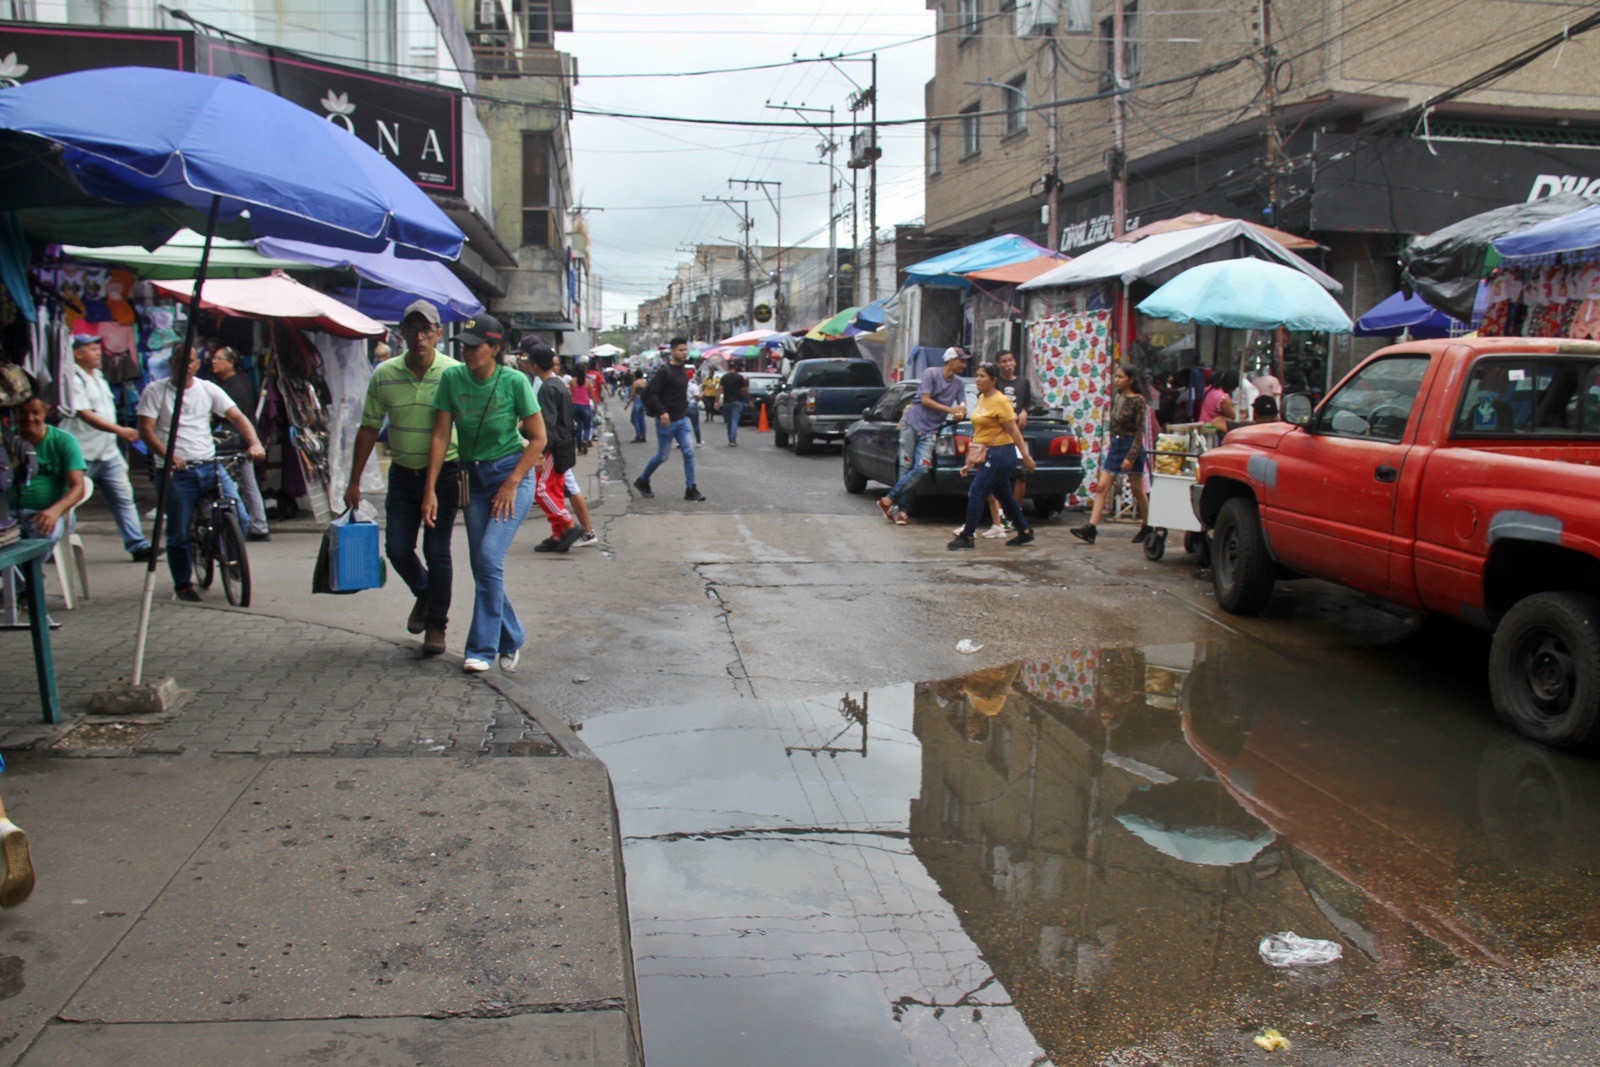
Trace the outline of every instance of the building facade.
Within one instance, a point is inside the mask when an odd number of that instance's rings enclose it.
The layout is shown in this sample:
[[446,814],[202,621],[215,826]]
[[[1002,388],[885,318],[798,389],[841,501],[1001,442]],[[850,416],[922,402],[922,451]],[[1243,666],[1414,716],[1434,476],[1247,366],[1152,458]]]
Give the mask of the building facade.
[[[929,0],[941,27],[934,78],[926,85],[926,227],[929,237],[959,243],[1014,231],[1071,254],[1102,243],[1124,229],[1195,210],[1267,223],[1313,237],[1327,249],[1316,259],[1346,286],[1341,300],[1358,315],[1397,286],[1395,256],[1403,242],[1484,210],[1577,187],[1594,188],[1600,173],[1600,35],[1574,36],[1532,63],[1468,87],[1468,82],[1591,13],[1592,4],[1477,0],[1396,4],[1381,0],[1277,0],[1202,11],[1181,0]],[[1362,353],[1345,341],[1334,370]]]

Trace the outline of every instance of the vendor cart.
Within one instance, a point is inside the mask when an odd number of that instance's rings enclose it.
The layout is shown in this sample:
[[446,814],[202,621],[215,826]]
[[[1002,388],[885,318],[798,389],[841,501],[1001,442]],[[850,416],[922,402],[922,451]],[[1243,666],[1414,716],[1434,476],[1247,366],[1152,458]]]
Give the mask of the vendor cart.
[[1147,524],[1152,528],[1143,545],[1146,558],[1155,561],[1163,559],[1169,534],[1182,532],[1184,550],[1191,555],[1198,555],[1202,566],[1209,564],[1209,541],[1192,507],[1190,491],[1196,480],[1199,456],[1215,441],[1216,429],[1208,424],[1184,424],[1171,426],[1163,435],[1152,458]]

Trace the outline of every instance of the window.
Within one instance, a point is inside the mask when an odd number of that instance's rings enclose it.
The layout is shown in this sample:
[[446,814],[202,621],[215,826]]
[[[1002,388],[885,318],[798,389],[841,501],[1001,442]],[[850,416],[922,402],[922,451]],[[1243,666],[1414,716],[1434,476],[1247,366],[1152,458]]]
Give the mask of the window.
[[928,131],[928,150],[927,169],[930,176],[940,174],[942,163],[941,129],[937,127],[930,127]]
[[981,148],[980,131],[979,105],[975,103],[961,110],[961,120],[962,158],[966,159],[979,153]]
[[823,388],[852,387],[881,387],[883,383],[881,374],[876,365],[869,362],[851,362],[829,359],[804,360],[797,365],[792,376],[792,383],[796,386]]
[[1398,355],[1367,365],[1327,400],[1319,412],[1316,425],[1318,432],[1339,436],[1398,442],[1404,437],[1412,408],[1429,363],[1426,355]]
[[556,242],[552,231],[553,215],[553,143],[551,134],[542,132],[524,132],[522,143],[522,247],[552,247]]
[[[1124,5],[1123,30],[1123,47],[1124,77],[1128,83],[1137,82],[1140,72],[1140,57],[1138,41],[1139,27],[1137,4],[1131,0]],[[1101,92],[1110,91],[1114,86],[1115,33],[1114,18],[1108,17],[1100,21],[1101,63],[1099,86]]]
[[1548,354],[1481,358],[1473,368],[1453,426],[1454,436],[1600,436],[1600,360],[1551,358]]
[[979,7],[979,0],[957,0],[957,30],[958,40],[963,42],[981,33],[981,19]]
[[1007,136],[1024,131],[1027,126],[1027,118],[1026,75],[1021,75],[1008,82],[1003,92],[1004,98],[1004,132]]

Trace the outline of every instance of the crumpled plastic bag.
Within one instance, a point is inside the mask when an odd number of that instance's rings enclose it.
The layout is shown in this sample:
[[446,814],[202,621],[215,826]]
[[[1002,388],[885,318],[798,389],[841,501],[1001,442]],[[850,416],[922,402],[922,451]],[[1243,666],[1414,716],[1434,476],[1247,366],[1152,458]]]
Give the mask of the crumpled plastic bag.
[[1319,966],[1334,962],[1342,958],[1342,948],[1337,942],[1302,937],[1292,932],[1280,932],[1264,938],[1259,944],[1259,953],[1264,962],[1274,967],[1285,968]]
[[1256,1045],[1266,1051],[1290,1050],[1293,1046],[1291,1042],[1275,1029],[1269,1028],[1253,1039]]
[[964,638],[957,643],[956,648],[959,653],[966,654],[973,654],[979,651],[984,647],[983,644],[976,642],[969,638]]

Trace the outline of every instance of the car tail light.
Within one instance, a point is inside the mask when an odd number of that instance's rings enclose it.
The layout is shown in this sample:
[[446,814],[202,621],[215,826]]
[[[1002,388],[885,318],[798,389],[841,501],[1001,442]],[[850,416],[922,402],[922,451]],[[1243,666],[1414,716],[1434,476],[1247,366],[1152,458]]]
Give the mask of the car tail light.
[[806,409],[808,413],[815,413],[817,404],[817,394],[815,390],[806,392]]
[[936,454],[947,457],[954,456],[966,456],[971,442],[971,437],[960,435],[942,435],[936,439],[934,449]]
[[1072,435],[1054,437],[1049,443],[1048,454],[1052,456],[1076,456],[1080,454],[1081,448],[1079,439]]

